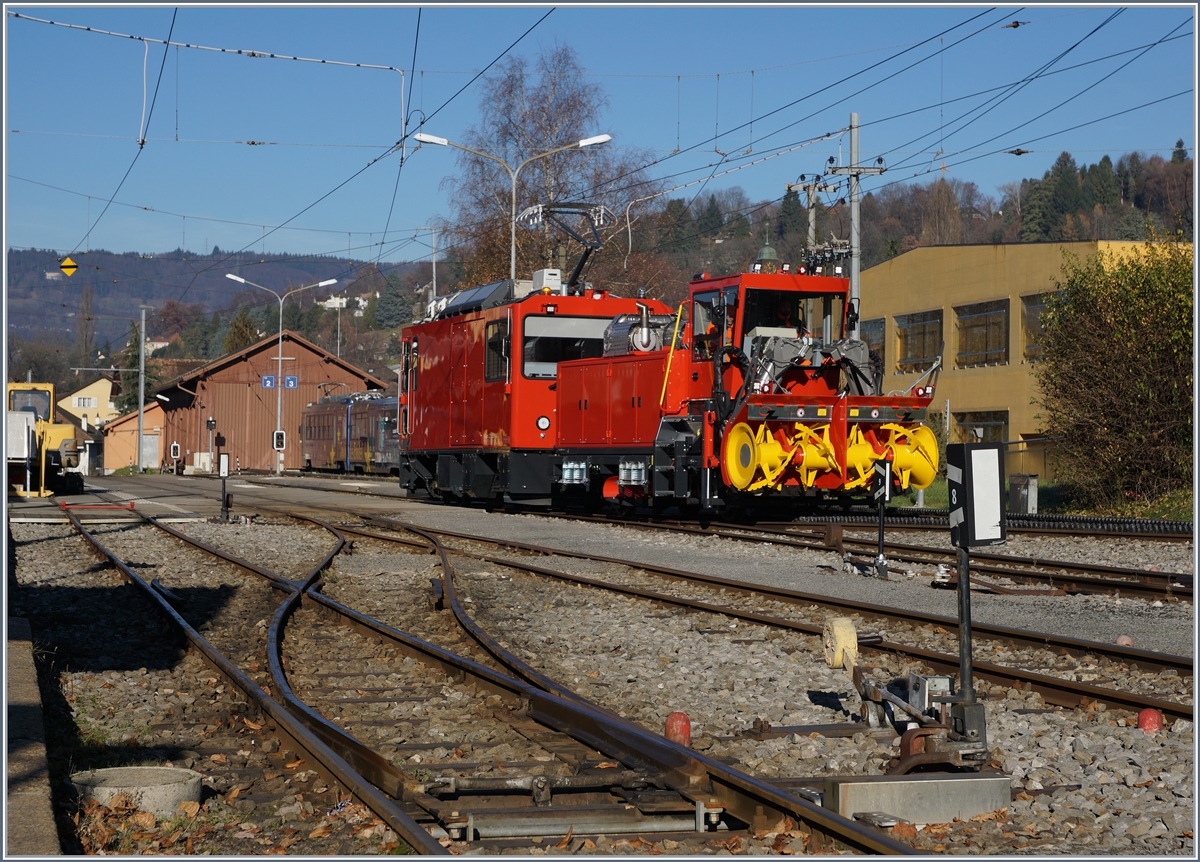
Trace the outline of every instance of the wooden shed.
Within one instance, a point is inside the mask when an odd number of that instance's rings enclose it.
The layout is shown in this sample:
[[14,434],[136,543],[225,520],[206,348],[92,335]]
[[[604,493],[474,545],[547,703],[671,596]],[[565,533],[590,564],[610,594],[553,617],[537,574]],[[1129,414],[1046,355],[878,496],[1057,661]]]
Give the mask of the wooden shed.
[[[341,394],[388,388],[386,381],[360,370],[289,330],[282,333],[282,364],[278,359],[279,335],[273,335],[238,352],[220,358],[158,387],[147,399],[164,408],[160,446],[166,466],[170,466],[171,443],[179,443],[181,463],[199,473],[215,469],[220,452],[228,452],[232,469],[274,471],[276,453],[272,447],[279,403],[283,415],[279,427],[286,432],[283,469],[300,469],[302,453],[299,435],[303,408],[326,394]],[[207,427],[211,417],[216,428]]]

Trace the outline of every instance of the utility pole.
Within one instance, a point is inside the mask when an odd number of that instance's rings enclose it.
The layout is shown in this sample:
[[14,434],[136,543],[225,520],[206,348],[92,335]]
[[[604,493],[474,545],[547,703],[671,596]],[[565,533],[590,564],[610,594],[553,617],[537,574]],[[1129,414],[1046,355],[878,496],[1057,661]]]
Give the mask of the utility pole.
[[807,247],[811,253],[816,244],[816,231],[814,201],[816,193],[833,191],[837,189],[837,184],[822,183],[820,176],[816,176],[810,181],[804,183],[805,177],[801,176],[802,183],[786,184],[786,191],[804,191],[806,195],[806,207],[808,219]]
[[[887,169],[882,166],[882,158],[878,159],[875,166],[865,168],[859,164],[859,114],[853,111],[850,115],[850,166],[831,166],[828,173],[843,174],[850,176],[850,301],[856,311],[861,314],[860,301],[860,220],[859,209],[861,193],[859,180],[862,175],[880,175]],[[858,325],[856,320],[855,326],[847,335],[852,338],[858,338]]]
[[137,460],[138,474],[144,470],[143,459],[144,409],[145,393],[145,359],[146,329],[146,310],[154,306],[141,305],[140,309],[139,352],[139,371],[138,384],[139,388],[138,403],[137,442]]

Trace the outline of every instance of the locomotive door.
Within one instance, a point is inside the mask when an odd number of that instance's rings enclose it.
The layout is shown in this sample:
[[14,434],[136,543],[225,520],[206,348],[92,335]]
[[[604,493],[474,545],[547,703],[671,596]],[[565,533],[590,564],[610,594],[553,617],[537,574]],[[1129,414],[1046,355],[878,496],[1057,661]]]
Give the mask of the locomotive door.
[[469,326],[466,322],[454,322],[451,327],[450,400],[450,445],[464,445],[467,441],[467,415],[468,365],[467,361]]

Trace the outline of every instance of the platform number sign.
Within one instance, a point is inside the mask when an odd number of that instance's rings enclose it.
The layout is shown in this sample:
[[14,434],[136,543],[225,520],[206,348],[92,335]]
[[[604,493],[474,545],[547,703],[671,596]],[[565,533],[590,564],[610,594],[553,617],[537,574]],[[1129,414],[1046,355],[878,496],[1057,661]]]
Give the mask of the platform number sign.
[[285,375],[283,379],[284,387],[286,389],[298,389],[298,376],[292,375]]
[[262,380],[262,388],[267,389],[276,389],[277,380],[276,375],[262,375],[261,382]]
[[952,545],[964,549],[980,546],[1003,544],[1006,540],[1006,523],[1003,499],[1004,451],[1001,444],[952,444],[947,447],[947,472],[949,499],[949,521]]

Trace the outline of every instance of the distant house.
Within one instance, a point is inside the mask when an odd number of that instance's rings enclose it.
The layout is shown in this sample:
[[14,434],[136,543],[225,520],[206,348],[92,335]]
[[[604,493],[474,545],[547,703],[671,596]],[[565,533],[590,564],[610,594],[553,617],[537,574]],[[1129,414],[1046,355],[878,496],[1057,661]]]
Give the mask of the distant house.
[[114,404],[114,380],[102,378],[58,400],[57,405],[59,411],[73,418],[74,424],[78,424],[84,431],[93,430],[120,415]]
[[[205,472],[215,467],[218,453],[227,452],[235,466],[251,470],[274,470],[276,454],[272,447],[272,435],[277,426],[286,432],[283,465],[285,469],[298,469],[302,464],[299,430],[303,409],[333,387],[339,393],[387,389],[387,382],[363,371],[291,331],[282,332],[283,362],[278,357],[279,336],[271,335],[253,345],[190,370],[147,394],[147,403],[163,409],[161,451],[169,452],[171,443],[178,443],[185,470]],[[277,405],[282,408],[282,417],[277,420]],[[207,427],[210,417],[216,428]],[[278,378],[281,365],[283,380]]]
[[[107,423],[104,427],[104,474],[108,475],[122,468],[138,466],[137,447],[138,413],[136,409]],[[148,400],[143,409],[143,439],[141,465],[148,469],[158,469],[163,462],[164,448],[162,442],[162,431],[164,423],[164,412],[159,401]]]

